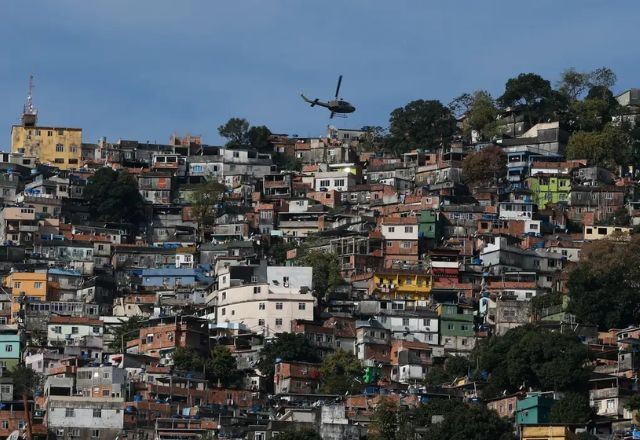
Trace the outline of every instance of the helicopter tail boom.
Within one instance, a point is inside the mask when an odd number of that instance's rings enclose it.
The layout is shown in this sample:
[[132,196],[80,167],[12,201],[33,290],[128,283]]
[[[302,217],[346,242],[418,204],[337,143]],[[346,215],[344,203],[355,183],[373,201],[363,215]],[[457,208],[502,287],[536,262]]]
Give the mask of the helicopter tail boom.
[[310,104],[311,107],[313,107],[317,105],[319,106],[326,107],[328,108],[328,104],[325,103],[316,98],[312,100],[308,98],[303,94],[301,92],[301,96],[304,101]]

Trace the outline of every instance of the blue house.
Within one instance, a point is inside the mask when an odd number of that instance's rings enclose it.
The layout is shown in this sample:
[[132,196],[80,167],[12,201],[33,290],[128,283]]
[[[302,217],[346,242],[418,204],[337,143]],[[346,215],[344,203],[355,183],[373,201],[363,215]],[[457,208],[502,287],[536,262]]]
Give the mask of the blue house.
[[137,279],[137,283],[144,287],[161,287],[169,288],[188,287],[193,286],[199,282],[207,282],[206,278],[200,270],[192,268],[163,268],[159,269],[137,269],[130,271]]

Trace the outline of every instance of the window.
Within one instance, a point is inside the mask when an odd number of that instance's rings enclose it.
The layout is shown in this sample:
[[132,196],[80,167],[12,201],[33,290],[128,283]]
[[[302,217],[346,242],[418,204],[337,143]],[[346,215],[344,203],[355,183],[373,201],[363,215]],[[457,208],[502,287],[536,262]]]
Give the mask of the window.
[[277,303],[276,304],[276,310],[283,310],[283,303],[279,302]]
[[101,418],[101,409],[93,409],[93,417],[96,418]]
[[538,230],[538,224],[530,224],[530,229],[533,230]]
[[1,385],[0,388],[0,393],[4,394],[8,394],[13,392],[12,387],[11,385]]
[[281,318],[277,318],[275,321],[276,328],[277,327],[283,326],[282,325],[282,320]]
[[264,326],[265,324],[265,323],[264,319],[259,319],[258,321],[258,325],[260,326]]
[[254,295],[255,294],[261,293],[261,287],[259,286],[254,286],[253,291]]
[[54,326],[53,328],[53,332],[59,334],[61,333],[61,326]]
[[100,333],[101,327],[97,326],[94,326],[92,329],[93,333],[98,334]]
[[79,328],[75,326],[73,326],[71,330],[71,333],[74,334],[78,334],[79,332]]
[[345,179],[335,179],[334,184],[334,186],[339,187],[344,186],[345,184]]
[[59,164],[64,164],[64,158],[55,158],[54,161],[54,163]]
[[405,233],[412,233],[413,231],[413,226],[405,226],[405,230],[404,228]]
[[152,334],[148,334],[146,337],[146,343],[148,344],[153,343],[154,339],[154,335]]
[[222,316],[226,315],[226,309],[224,308],[221,309],[221,314]]
[[409,324],[409,318],[403,318],[402,321],[402,325],[404,326],[408,326]]
[[93,429],[92,432],[91,437],[94,438],[99,438],[100,436],[100,430],[98,429]]
[[598,235],[607,235],[607,228],[606,228],[600,227],[602,228],[598,228]]
[[388,232],[391,232],[389,233],[395,232],[395,227],[390,226],[389,228],[388,226]]
[[13,350],[13,345],[9,344],[6,344],[5,347],[5,351],[8,352],[12,352]]
[[266,307],[265,303],[259,303],[259,310],[265,310],[266,308]]
[[14,288],[18,289],[19,288],[21,287],[21,282],[14,282]]
[[306,304],[304,303],[299,303],[298,306],[299,310],[305,310],[306,308]]
[[403,241],[402,244],[402,248],[407,249],[411,248],[411,242],[409,241]]
[[61,144],[57,144],[56,147],[56,152],[64,152],[64,146]]
[[34,282],[34,287],[35,289],[39,289],[42,288],[43,284],[42,282]]
[[7,429],[9,428],[9,423],[6,419],[5,421],[2,421],[2,428],[6,430]]
[[73,408],[65,408],[65,417],[74,417],[75,413]]

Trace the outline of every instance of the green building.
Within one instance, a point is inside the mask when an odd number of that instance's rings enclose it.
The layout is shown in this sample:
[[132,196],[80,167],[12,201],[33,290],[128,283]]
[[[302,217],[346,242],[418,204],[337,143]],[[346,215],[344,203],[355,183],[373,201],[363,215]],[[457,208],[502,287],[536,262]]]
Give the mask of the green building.
[[440,331],[442,338],[449,336],[473,337],[475,336],[473,311],[465,309],[459,310],[459,305],[443,303],[438,305],[438,312],[440,319]]
[[521,400],[517,401],[516,406],[516,423],[520,425],[533,425],[550,423],[550,416],[551,408],[555,402],[553,398],[540,395],[533,395]]
[[18,364],[20,358],[21,348],[20,337],[17,330],[10,329],[5,331],[4,329],[0,331],[0,366],[1,366],[9,370]]
[[427,210],[422,210],[418,218],[418,231],[419,237],[429,239],[435,239],[439,238],[438,217],[438,213],[434,210],[429,209]]
[[568,201],[571,188],[571,180],[569,175],[550,175],[538,174],[527,179],[528,188],[531,190],[533,202],[537,204],[538,209],[544,209],[547,204],[553,204]]

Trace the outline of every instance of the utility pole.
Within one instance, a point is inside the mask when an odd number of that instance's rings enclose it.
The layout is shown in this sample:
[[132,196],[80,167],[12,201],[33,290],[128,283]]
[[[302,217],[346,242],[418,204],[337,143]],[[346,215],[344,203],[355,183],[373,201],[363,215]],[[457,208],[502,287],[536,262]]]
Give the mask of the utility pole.
[[[23,372],[23,378],[21,378],[24,382],[22,385],[22,396],[24,416],[27,424],[27,440],[33,440],[33,435],[31,413],[29,408],[28,395],[27,391],[30,386],[32,386],[31,381],[31,375],[27,374],[28,369],[25,363],[23,353],[20,353],[19,364],[20,368]],[[20,308],[18,318],[18,326],[20,339],[25,338],[25,342],[26,344],[27,326],[26,328],[27,314],[26,306],[27,298],[23,293],[19,298]]]

